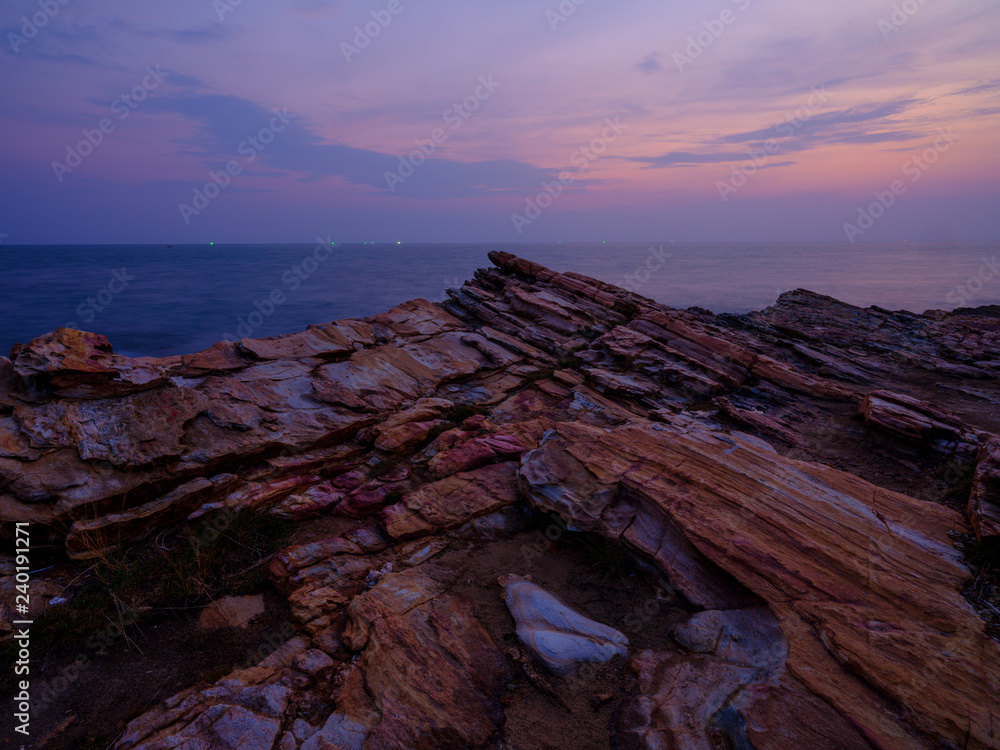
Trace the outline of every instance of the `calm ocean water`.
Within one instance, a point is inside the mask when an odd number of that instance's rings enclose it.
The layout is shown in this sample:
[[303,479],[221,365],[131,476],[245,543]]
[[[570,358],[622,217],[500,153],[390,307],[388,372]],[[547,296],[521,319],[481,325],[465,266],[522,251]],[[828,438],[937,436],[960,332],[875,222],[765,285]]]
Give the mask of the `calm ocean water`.
[[662,244],[438,245],[345,245],[329,248],[314,245],[116,246],[0,246],[0,351],[66,324],[108,336],[117,351],[133,356],[196,352],[226,337],[267,336],[301,330],[310,324],[375,314],[416,296],[441,301],[445,288],[458,286],[480,267],[489,266],[488,250],[507,250],[560,271],[571,270],[630,288],[673,307],[701,306],[718,312],[745,312],[766,307],[783,291],[803,287],[858,305],[921,311],[1000,302],[999,243],[666,243]]

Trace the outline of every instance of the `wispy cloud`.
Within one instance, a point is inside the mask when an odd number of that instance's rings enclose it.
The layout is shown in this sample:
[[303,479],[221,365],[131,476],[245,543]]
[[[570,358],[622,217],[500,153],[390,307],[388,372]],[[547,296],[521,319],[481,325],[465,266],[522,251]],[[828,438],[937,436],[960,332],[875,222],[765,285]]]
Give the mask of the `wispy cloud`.
[[655,52],[651,52],[642,59],[636,66],[637,69],[644,73],[651,74],[658,72],[663,68],[659,53]]
[[137,31],[136,34],[143,37],[169,40],[181,44],[203,44],[216,43],[231,38],[237,33],[237,29],[233,25],[214,22],[203,25],[181,29],[166,29]]
[[[261,163],[270,168],[298,173],[307,181],[327,177],[342,177],[353,183],[389,193],[386,173],[397,171],[400,161],[398,155],[328,142],[315,134],[311,128],[295,119],[260,154]],[[432,199],[470,197],[521,192],[536,188],[541,181],[554,178],[557,170],[545,169],[512,159],[497,159],[469,162],[430,157],[413,177],[398,185],[394,194],[405,197]],[[195,137],[184,139],[184,145],[198,149],[203,156],[214,159],[233,159],[242,143],[266,126],[273,117],[271,110],[257,103],[235,96],[208,94],[171,94],[149,102],[143,112],[178,114],[199,125]]]

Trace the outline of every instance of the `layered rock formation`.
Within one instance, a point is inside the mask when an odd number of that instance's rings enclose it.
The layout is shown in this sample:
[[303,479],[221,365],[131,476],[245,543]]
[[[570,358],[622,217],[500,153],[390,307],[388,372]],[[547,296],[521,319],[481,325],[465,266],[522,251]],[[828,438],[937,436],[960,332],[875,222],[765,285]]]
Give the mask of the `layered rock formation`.
[[[977,610],[961,594],[970,576],[956,545],[962,533],[988,538],[1000,530],[1000,319],[989,314],[905,313],[853,307],[803,290],[785,293],[771,309],[743,316],[677,310],[576,273],[559,273],[505,253],[491,253],[494,268],[481,270],[442,306],[417,299],[371,319],[340,321],[286,336],[219,344],[199,354],[159,359],[122,357],[100,336],[62,329],[0,358],[0,516],[30,523],[78,561],[138,542],[173,523],[235,509],[299,520],[303,539],[271,560],[271,577],[290,604],[299,635],[258,666],[182,692],[131,723],[117,747],[364,748],[539,748],[513,699],[523,671],[555,715],[568,709],[567,694],[590,691],[595,708],[613,703],[610,733],[589,746],[629,748],[988,748],[1000,745],[1000,649]],[[651,591],[640,616],[588,627],[620,654],[601,674],[561,664],[553,673],[509,647],[516,623],[472,608],[478,586],[498,601],[537,566],[549,563],[528,509],[557,523],[549,541],[584,533],[626,550],[645,575],[659,576],[681,608],[665,609]],[[498,568],[474,583],[467,560],[492,549]],[[337,531],[309,534],[318,516]],[[603,684],[622,669],[621,693]]]

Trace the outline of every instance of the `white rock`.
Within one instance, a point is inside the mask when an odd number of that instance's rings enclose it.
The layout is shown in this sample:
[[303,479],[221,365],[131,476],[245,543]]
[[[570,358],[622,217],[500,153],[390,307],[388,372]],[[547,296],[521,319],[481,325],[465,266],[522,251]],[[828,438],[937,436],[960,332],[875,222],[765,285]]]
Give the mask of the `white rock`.
[[500,576],[499,582],[504,587],[506,603],[517,625],[517,633],[522,642],[555,673],[562,675],[573,673],[580,662],[607,662],[615,656],[627,656],[629,642],[625,635],[610,627],[586,618],[563,603],[553,595],[538,586],[515,574]]

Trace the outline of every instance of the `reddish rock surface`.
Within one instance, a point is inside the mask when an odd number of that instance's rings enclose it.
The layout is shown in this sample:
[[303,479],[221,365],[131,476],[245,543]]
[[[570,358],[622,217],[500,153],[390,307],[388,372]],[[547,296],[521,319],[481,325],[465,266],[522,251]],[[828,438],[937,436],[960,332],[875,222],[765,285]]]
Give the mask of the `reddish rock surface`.
[[[787,640],[788,654],[780,660],[816,697],[830,704],[876,747],[932,747],[939,741],[986,749],[996,743],[1000,704],[984,696],[1000,694],[1000,645],[983,634],[982,620],[959,594],[967,575],[947,534],[962,527],[962,518],[951,510],[877,487],[846,472],[788,459],[755,444],[703,430],[651,429],[637,425],[608,430],[567,422],[524,459],[521,486],[534,504],[558,513],[574,527],[620,539],[644,552],[649,548],[633,536],[633,527],[667,523],[678,527],[687,543],[659,549],[655,559],[691,600],[703,599],[706,582],[713,574],[769,604],[773,626],[768,637],[756,631],[744,637],[777,648]],[[722,676],[704,679],[721,693],[718,701],[704,705],[703,725],[732,701],[738,681],[727,687]],[[902,718],[887,713],[885,699],[905,708]],[[921,741],[912,731],[915,726],[930,739]],[[682,746],[689,742],[674,732],[674,739]],[[667,725],[683,724],[682,718],[671,718]],[[693,701],[706,689],[695,689]],[[659,747],[652,739],[644,747]]]
[[983,443],[980,448],[972,481],[972,488],[968,510],[974,530],[979,537],[1000,535],[1000,440],[994,437]]
[[[1000,530],[1000,320],[994,310],[916,314],[857,308],[804,290],[788,291],[766,310],[741,316],[675,309],[578,273],[558,273],[507,253],[491,253],[492,264],[439,305],[418,299],[371,318],[320,324],[286,336],[218,344],[201,353],[159,359],[122,357],[99,335],[61,329],[0,357],[0,520],[32,522],[33,538],[63,552],[64,579],[35,579],[39,591],[71,597],[80,563],[150,539],[172,524],[237,511],[295,521],[291,545],[263,564],[286,601],[298,635],[260,664],[182,691],[131,720],[118,748],[480,748],[519,750],[543,746],[645,748],[991,748],[1000,745],[997,573],[962,555],[978,534],[985,545]],[[558,567],[579,548],[592,549],[593,567],[631,565],[626,581],[659,581],[641,600],[584,616],[627,633],[630,658],[574,677],[558,676],[520,650],[496,577],[513,571],[528,582],[532,560]],[[551,593],[584,609],[617,591],[585,566]],[[13,592],[14,557],[0,557],[0,591]]]

